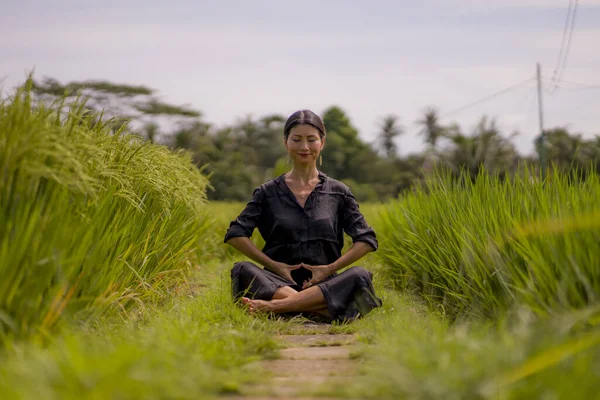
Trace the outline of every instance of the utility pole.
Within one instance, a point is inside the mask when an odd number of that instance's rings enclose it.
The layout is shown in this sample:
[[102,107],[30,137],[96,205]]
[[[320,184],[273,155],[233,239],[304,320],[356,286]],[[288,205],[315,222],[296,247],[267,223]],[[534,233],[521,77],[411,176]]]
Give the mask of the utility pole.
[[541,66],[538,61],[537,66],[538,97],[539,117],[540,141],[540,147],[539,156],[542,175],[542,181],[544,181],[546,177],[546,173],[545,136],[543,122],[543,114],[542,91]]

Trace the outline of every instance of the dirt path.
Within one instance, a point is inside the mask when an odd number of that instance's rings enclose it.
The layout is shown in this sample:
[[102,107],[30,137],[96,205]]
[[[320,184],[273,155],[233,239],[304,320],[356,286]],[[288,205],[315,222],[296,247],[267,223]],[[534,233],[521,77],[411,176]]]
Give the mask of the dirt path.
[[235,397],[240,400],[302,399],[318,398],[325,400],[328,393],[335,393],[337,385],[343,385],[353,378],[357,373],[358,362],[352,358],[357,348],[354,335],[344,334],[328,334],[329,326],[323,325],[311,328],[310,333],[283,335],[278,337],[284,347],[280,352],[280,358],[275,360],[267,360],[260,363],[262,368],[270,373],[271,377],[267,383],[245,388],[242,396]]

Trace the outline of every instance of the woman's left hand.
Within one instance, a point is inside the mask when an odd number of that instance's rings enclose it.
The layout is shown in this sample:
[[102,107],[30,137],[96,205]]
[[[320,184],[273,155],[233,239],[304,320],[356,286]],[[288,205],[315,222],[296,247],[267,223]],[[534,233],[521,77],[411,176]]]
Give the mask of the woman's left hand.
[[304,282],[302,288],[305,289],[310,287],[316,284],[325,279],[335,272],[331,265],[321,265],[313,266],[305,264],[301,264],[303,268],[310,270],[312,273],[312,278]]

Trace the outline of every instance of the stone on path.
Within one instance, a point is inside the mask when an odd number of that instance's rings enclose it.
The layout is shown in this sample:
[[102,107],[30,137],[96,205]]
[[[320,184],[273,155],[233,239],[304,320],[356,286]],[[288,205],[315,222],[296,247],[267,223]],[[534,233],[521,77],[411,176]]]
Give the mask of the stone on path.
[[277,337],[286,348],[280,350],[280,359],[261,361],[260,366],[271,375],[265,384],[244,388],[242,395],[228,398],[241,400],[301,399],[317,398],[321,400],[327,400],[327,397],[312,397],[312,395],[327,393],[348,383],[357,375],[358,362],[353,357],[357,350],[354,335],[344,334],[335,334],[317,333],[315,334],[302,334],[282,335]]

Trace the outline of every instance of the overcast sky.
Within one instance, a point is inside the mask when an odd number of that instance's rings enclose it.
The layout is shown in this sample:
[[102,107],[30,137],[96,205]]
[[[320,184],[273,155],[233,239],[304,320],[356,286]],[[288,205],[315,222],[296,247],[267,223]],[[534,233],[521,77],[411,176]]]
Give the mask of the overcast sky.
[[[260,116],[272,113],[288,114],[306,107],[320,114],[330,105],[341,105],[367,142],[375,138],[381,116],[392,113],[398,115],[408,131],[398,142],[403,154],[422,149],[422,140],[414,123],[427,105],[435,105],[443,114],[534,76],[536,61],[542,62],[543,76],[551,77],[557,60],[569,0],[500,0],[342,1],[314,0],[292,1],[240,0],[190,1],[120,0],[86,1],[0,0],[0,74],[5,91],[24,80],[26,71],[36,68],[36,77],[51,76],[63,82],[88,79],[106,79],[114,82],[146,85],[158,90],[164,101],[190,105],[202,111],[206,120],[220,126],[247,115]],[[535,81],[461,112],[450,114],[442,122],[457,122],[468,131],[482,114],[494,116],[507,134],[516,129],[522,133],[514,142],[522,153],[530,153],[538,125]],[[563,80],[569,82],[600,85],[600,0],[580,0],[575,29]],[[545,127],[566,126],[589,137],[600,133],[600,88],[588,89],[566,82],[552,95],[544,95]]]

